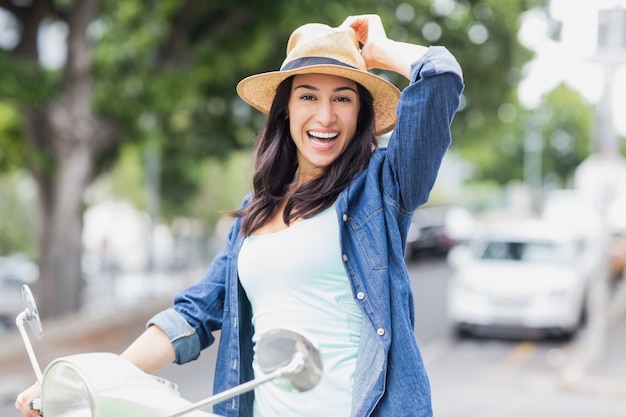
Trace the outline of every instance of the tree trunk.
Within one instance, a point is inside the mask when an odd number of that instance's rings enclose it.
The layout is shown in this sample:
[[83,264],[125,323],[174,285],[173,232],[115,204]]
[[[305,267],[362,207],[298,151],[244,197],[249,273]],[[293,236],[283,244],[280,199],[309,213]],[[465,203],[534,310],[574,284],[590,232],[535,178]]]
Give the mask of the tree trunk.
[[82,258],[83,194],[94,178],[94,161],[99,152],[116,145],[118,138],[115,125],[111,122],[95,116],[91,110],[92,84],[89,76],[66,86],[59,97],[44,108],[27,110],[28,137],[31,148],[31,169],[39,186],[41,217],[40,261],[39,302],[42,315],[53,316],[77,310],[81,304],[81,290],[83,286],[81,262]]
[[42,190],[42,194],[48,194],[54,198],[41,198],[42,225],[40,245],[40,282],[39,289],[42,295],[40,305],[42,316],[52,316],[78,310],[81,304],[81,292],[83,281],[81,270],[82,234],[82,197],[91,177],[91,151],[88,146],[81,145],[58,161],[58,170],[50,181],[40,185],[51,189]]

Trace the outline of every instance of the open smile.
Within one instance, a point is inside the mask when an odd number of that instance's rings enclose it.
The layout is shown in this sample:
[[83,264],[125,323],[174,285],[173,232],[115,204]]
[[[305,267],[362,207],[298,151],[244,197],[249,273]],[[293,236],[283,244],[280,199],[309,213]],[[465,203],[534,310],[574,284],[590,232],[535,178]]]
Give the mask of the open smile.
[[323,145],[327,145],[331,143],[339,136],[339,132],[326,132],[312,131],[308,131],[307,133],[312,143],[323,146]]

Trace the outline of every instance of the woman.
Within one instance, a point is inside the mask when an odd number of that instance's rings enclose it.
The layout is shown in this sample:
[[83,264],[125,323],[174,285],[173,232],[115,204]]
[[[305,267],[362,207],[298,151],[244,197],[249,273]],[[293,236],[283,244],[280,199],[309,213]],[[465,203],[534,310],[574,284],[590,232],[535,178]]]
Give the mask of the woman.
[[[150,374],[172,362],[183,363],[197,358],[201,350],[214,343],[213,331],[221,330],[214,386],[218,392],[253,378],[258,369],[253,346],[260,335],[273,328],[295,328],[303,331],[318,344],[324,363],[324,374],[318,387],[301,394],[284,393],[268,383],[251,393],[215,406],[214,413],[226,416],[432,416],[429,383],[413,333],[413,299],[404,257],[406,235],[413,211],[427,200],[451,137],[449,127],[456,111],[463,86],[461,70],[454,58],[443,47],[424,47],[388,39],[378,15],[349,16],[338,29],[319,24],[303,25],[292,34],[281,70],[247,77],[236,88],[242,100],[269,115],[266,128],[257,139],[253,190],[236,213],[225,251],[215,258],[202,281],[176,295],[173,307],[151,318],[146,331],[122,355]],[[391,70],[408,78],[411,84],[401,93],[385,79],[367,72],[368,68]],[[387,149],[378,149],[375,137],[393,130]],[[32,392],[24,392],[15,405],[27,415],[26,403]]]

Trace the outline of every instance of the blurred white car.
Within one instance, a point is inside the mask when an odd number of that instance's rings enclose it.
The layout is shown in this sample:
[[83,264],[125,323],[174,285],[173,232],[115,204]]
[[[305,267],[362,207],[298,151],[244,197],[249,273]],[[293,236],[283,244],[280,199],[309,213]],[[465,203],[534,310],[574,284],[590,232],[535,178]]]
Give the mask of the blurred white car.
[[470,333],[477,334],[522,337],[539,337],[552,335],[569,337],[575,333],[584,321],[588,285],[593,268],[593,257],[586,255],[580,235],[541,220],[514,220],[486,225],[467,245],[454,248],[449,254],[448,261],[456,270],[448,285],[447,298],[447,312],[450,320],[459,335]]

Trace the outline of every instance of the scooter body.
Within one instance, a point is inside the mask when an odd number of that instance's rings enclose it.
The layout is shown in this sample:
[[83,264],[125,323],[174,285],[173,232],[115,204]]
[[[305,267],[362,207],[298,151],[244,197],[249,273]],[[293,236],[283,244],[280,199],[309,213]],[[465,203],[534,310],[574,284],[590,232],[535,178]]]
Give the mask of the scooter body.
[[214,404],[245,393],[262,384],[271,382],[288,391],[299,392],[307,391],[317,385],[324,370],[318,349],[301,333],[290,330],[277,330],[266,333],[258,340],[257,349],[260,365],[264,374],[250,381],[195,403],[184,398],[179,394],[176,385],[166,380],[146,373],[119,355],[103,352],[76,354],[55,359],[41,372],[24,327],[28,323],[33,333],[38,339],[42,338],[42,326],[34,298],[28,286],[24,285],[21,290],[26,308],[15,320],[22,336],[34,370],[41,387],[41,399],[32,407],[48,417],[221,417],[203,410]]

